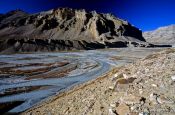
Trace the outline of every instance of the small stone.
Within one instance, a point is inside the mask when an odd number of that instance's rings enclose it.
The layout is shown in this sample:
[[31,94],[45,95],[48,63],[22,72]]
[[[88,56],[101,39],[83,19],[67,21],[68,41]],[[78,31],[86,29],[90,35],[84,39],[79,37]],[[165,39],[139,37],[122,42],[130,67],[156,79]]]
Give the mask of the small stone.
[[109,86],[109,89],[112,90],[114,89],[114,86]]
[[145,73],[148,73],[150,70],[147,68],[145,68]]
[[159,96],[157,99],[158,103],[162,104],[166,103],[167,104],[173,104],[175,102],[163,96]]
[[110,106],[111,107],[113,108],[117,106],[116,105],[115,103],[111,103]]
[[142,105],[146,102],[146,98],[142,97],[141,96],[140,102]]
[[114,92],[126,92],[129,87],[129,84],[120,84],[116,85],[116,86],[114,90]]
[[153,87],[157,87],[157,85],[156,84],[152,84]]
[[131,111],[135,110],[136,107],[134,106],[132,106],[130,107]]
[[116,84],[126,84],[133,83],[133,81],[137,78],[131,78],[133,77],[126,79],[125,78],[121,78],[117,80]]
[[149,108],[144,108],[144,112],[143,110],[144,115],[150,115],[150,111]]
[[117,72],[116,75],[115,73],[111,79],[112,81],[116,81],[117,80],[119,75],[118,74]]
[[129,108],[126,104],[122,103],[116,108],[117,114],[121,115],[125,115],[130,113],[130,112]]
[[126,79],[130,78],[127,76],[129,75],[124,74],[123,73],[123,77]]
[[143,112],[139,113],[139,115],[150,115],[150,113],[146,112]]
[[118,77],[118,73],[116,73],[115,75],[114,73],[114,78],[117,78]]
[[133,83],[136,85],[143,81],[143,79],[141,78],[137,78],[136,81],[135,79]]
[[151,104],[158,104],[157,97],[158,99],[158,95],[154,93],[151,93],[150,96],[149,100],[153,103]]
[[144,115],[142,111],[141,113],[138,114],[140,115]]
[[171,76],[171,78],[174,82],[175,80],[175,75]]
[[109,108],[108,112],[109,110],[109,115],[116,115],[112,109],[113,108]]
[[142,105],[140,104],[132,104],[130,108],[131,111],[133,112],[137,112],[138,113],[141,109]]
[[128,80],[124,78],[121,78],[117,80],[116,84],[128,84]]
[[139,94],[143,94],[143,90],[141,89],[139,89]]

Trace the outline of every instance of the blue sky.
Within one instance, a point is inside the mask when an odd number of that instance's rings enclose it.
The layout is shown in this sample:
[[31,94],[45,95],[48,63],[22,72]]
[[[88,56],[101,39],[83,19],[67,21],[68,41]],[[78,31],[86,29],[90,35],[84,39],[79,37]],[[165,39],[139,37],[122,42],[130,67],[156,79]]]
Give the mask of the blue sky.
[[153,30],[161,26],[167,26],[165,25],[175,24],[175,0],[0,0],[0,13],[5,13],[11,10],[17,9],[21,9],[27,12],[32,13],[39,12],[44,10],[48,10],[54,8],[61,7],[82,8],[88,10],[88,11],[95,10],[98,12],[102,12],[107,13],[107,12],[112,13],[116,16],[129,21],[131,23],[144,31]]

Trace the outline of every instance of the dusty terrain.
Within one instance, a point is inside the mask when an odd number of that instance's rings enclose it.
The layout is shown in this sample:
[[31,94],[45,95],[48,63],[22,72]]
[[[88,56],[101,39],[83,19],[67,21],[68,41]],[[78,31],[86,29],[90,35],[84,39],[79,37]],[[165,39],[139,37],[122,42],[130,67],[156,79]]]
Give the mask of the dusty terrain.
[[30,109],[22,114],[33,115],[66,115],[78,115],[82,114],[87,115],[117,115],[115,114],[123,115],[128,114],[132,115],[136,115],[163,114],[174,115],[175,113],[175,80],[175,49],[167,49],[169,50],[158,52],[160,53],[153,54],[131,64],[128,64],[122,67],[116,68],[107,74],[95,80],[86,83],[74,88],[71,90],[60,94],[54,98]]

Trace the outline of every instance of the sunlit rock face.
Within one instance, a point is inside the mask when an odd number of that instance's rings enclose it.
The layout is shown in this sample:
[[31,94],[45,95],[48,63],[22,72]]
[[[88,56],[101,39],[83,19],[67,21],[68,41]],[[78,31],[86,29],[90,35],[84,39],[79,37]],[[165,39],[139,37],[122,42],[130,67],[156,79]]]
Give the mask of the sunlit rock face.
[[171,25],[169,26],[161,27],[156,30],[152,31],[144,32],[144,33],[143,35],[148,42],[156,44],[167,44],[167,45],[169,44],[175,46],[175,25]]
[[54,9],[47,11],[34,14],[29,14],[24,12],[20,10],[11,11],[6,14],[0,14],[0,42],[1,46],[0,51],[43,51],[71,50],[74,49],[94,49],[110,47],[124,47],[131,46],[127,44],[131,44],[134,46],[145,46],[149,45],[145,41],[145,40],[142,36],[142,32],[138,29],[127,22],[114,16],[110,14],[100,14],[94,11],[92,12],[87,12],[84,10],[76,10],[68,8],[60,8],[58,9]]

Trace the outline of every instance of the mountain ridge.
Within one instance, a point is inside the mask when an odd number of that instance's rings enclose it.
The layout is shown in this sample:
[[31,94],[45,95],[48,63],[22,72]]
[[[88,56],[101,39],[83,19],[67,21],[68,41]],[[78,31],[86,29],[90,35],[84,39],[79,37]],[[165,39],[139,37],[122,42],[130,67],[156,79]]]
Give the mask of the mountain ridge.
[[150,31],[146,32],[143,33],[144,38],[150,43],[157,44],[162,44],[171,45],[175,45],[175,24],[172,24],[172,25],[160,27],[155,30]]
[[2,47],[0,51],[10,52],[13,51],[55,51],[66,50],[79,49],[77,50],[84,49],[96,49],[110,47],[127,47],[131,45],[134,46],[141,46],[146,47],[151,44],[146,43],[145,39],[143,38],[142,33],[139,29],[133,26],[128,22],[118,18],[113,15],[109,14],[98,13],[94,11],[90,12],[86,12],[84,9],[79,10],[68,8],[59,8],[57,9],[53,9],[48,11],[44,11],[39,13],[31,14],[26,13],[20,10],[12,11],[5,14],[0,15],[0,44]]

